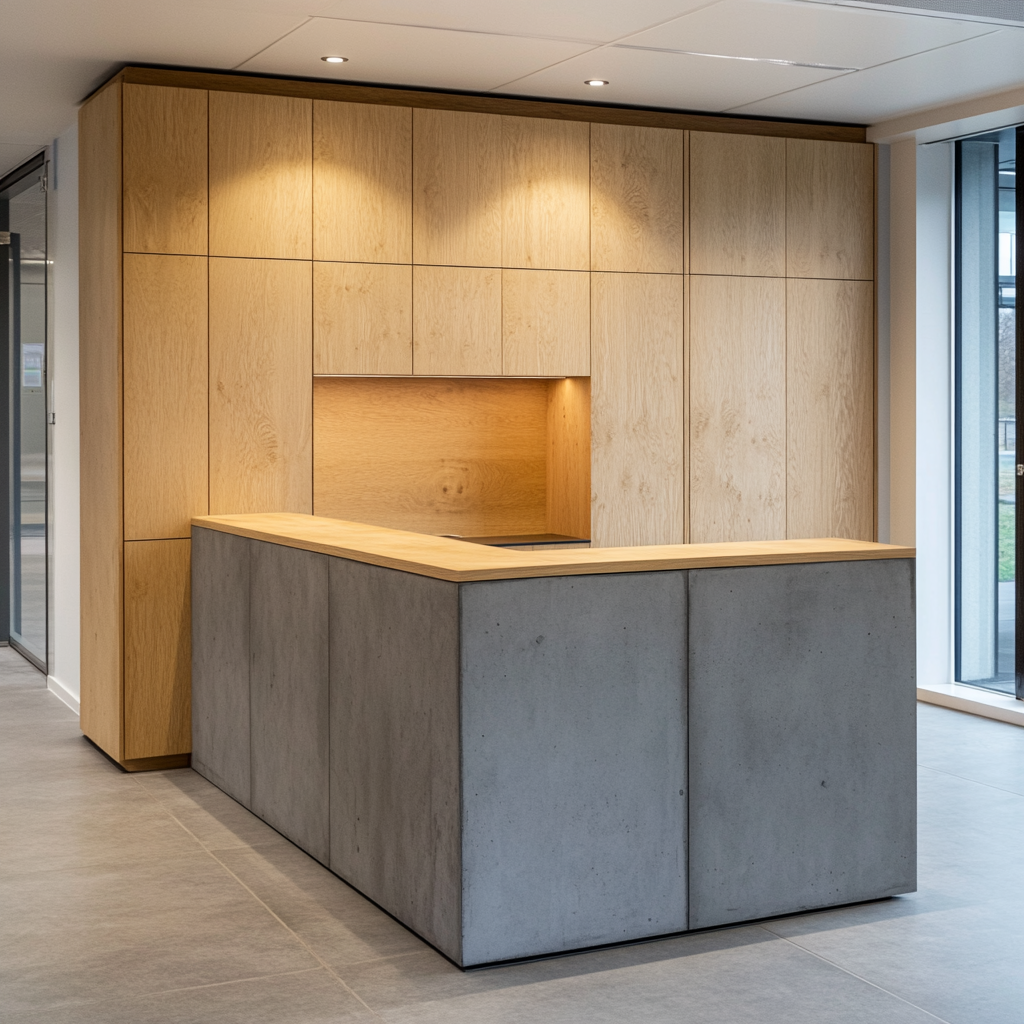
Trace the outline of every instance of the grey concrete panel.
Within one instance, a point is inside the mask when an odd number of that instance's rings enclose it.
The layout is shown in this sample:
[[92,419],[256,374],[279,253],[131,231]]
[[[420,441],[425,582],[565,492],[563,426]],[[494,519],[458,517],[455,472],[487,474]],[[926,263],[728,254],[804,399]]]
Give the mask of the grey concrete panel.
[[462,586],[463,898],[463,963],[467,965],[548,953],[678,931],[686,928],[686,706],[686,573],[668,572],[483,582]]
[[311,855],[326,865],[329,855],[329,803],[328,556],[263,542],[251,541],[251,630],[252,810]]
[[456,584],[332,557],[330,568],[331,658],[331,869],[458,962],[461,955],[459,814],[458,595]]
[[690,928],[698,928],[905,893],[916,888],[916,722],[914,568],[912,559],[694,570],[689,580],[690,860]]
[[249,540],[231,534],[193,527],[191,548],[192,624],[192,768],[243,805],[250,807],[249,578]]

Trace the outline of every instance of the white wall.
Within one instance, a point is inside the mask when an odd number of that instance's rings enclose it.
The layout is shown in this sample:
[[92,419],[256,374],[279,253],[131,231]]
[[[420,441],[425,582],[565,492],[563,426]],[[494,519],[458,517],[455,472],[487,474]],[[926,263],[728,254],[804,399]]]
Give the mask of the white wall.
[[48,369],[55,422],[50,429],[51,461],[50,557],[51,575],[51,634],[48,688],[77,711],[80,696],[79,509],[78,252],[78,166],[77,127],[73,127],[55,140],[51,152],[49,208],[53,314],[52,344]]

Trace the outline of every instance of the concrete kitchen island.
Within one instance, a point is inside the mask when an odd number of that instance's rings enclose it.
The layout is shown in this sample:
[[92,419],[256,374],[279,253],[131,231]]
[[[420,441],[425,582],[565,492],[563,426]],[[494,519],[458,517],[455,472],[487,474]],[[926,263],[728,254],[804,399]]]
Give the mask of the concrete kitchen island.
[[914,549],[853,541],[823,540],[522,552],[299,514],[197,517],[192,528],[193,767],[460,965],[493,963],[901,894],[916,888]]

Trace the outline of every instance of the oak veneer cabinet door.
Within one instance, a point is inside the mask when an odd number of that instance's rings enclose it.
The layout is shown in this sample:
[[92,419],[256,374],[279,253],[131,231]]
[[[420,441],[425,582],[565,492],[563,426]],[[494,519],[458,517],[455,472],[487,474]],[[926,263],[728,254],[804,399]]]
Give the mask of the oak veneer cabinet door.
[[208,513],[208,402],[207,261],[204,257],[125,254],[123,269],[124,282],[123,369],[124,391],[124,530],[126,540],[189,537],[191,517]]
[[786,281],[769,278],[693,276],[690,280],[689,387],[690,515],[691,543],[784,539],[786,535]]
[[598,124],[591,124],[591,270],[682,274],[684,267],[683,238],[684,132],[674,129]]
[[313,373],[318,374],[412,374],[412,267],[407,265],[315,262],[313,266]]
[[553,376],[579,377],[590,375],[590,275],[578,272],[504,269],[502,275],[502,373],[511,376]]
[[210,510],[212,514],[237,512],[312,512],[312,461],[311,438],[312,396],[312,264],[301,261],[210,259]]
[[315,100],[313,104],[313,254],[315,260],[390,263],[411,263],[412,250],[412,108]]
[[787,405],[788,409],[788,471],[787,536],[793,539],[835,537],[862,540],[874,540],[874,373],[873,286],[871,282],[816,280],[789,280],[788,285]]
[[874,275],[874,147],[869,144],[787,139],[787,277],[871,280]]
[[122,278],[121,271],[122,249],[122,85],[114,81],[85,102],[79,113],[80,253],[80,318],[81,542],[81,730],[113,758],[121,760],[123,703],[122,676],[123,543],[122,438]]
[[597,547],[681,543],[685,542],[684,385],[685,279],[679,275],[607,274],[592,274],[592,385],[591,428],[592,544]]
[[312,100],[245,93],[212,92],[209,97],[210,255],[221,256],[310,260],[312,255]]
[[208,249],[208,93],[201,90],[127,84],[123,85],[123,217],[124,251],[131,252],[204,255]]
[[124,704],[124,759],[129,760],[187,753],[191,750],[191,670],[190,539],[126,542],[124,555],[125,595]]
[[413,260],[417,264],[500,267],[502,247],[501,169],[502,151],[501,117],[497,115],[417,108],[413,112]]
[[445,376],[500,376],[502,371],[501,337],[502,319],[501,270],[485,268],[415,266],[413,270],[413,372],[418,375]]
[[502,136],[502,266],[516,268],[586,270],[590,269],[590,161],[589,144],[590,126],[586,123],[540,118],[503,116],[501,120]]
[[697,274],[784,277],[786,270],[786,139],[719,133],[691,132],[689,139],[689,218],[690,273]]

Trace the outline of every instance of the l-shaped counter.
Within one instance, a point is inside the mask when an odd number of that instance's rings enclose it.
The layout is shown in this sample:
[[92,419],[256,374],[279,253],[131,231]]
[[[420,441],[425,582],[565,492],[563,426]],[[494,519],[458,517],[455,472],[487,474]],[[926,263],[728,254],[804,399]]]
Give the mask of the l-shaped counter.
[[897,895],[916,888],[914,549],[837,539],[524,552],[298,514],[196,517],[192,528],[193,768],[463,967],[505,961]]

